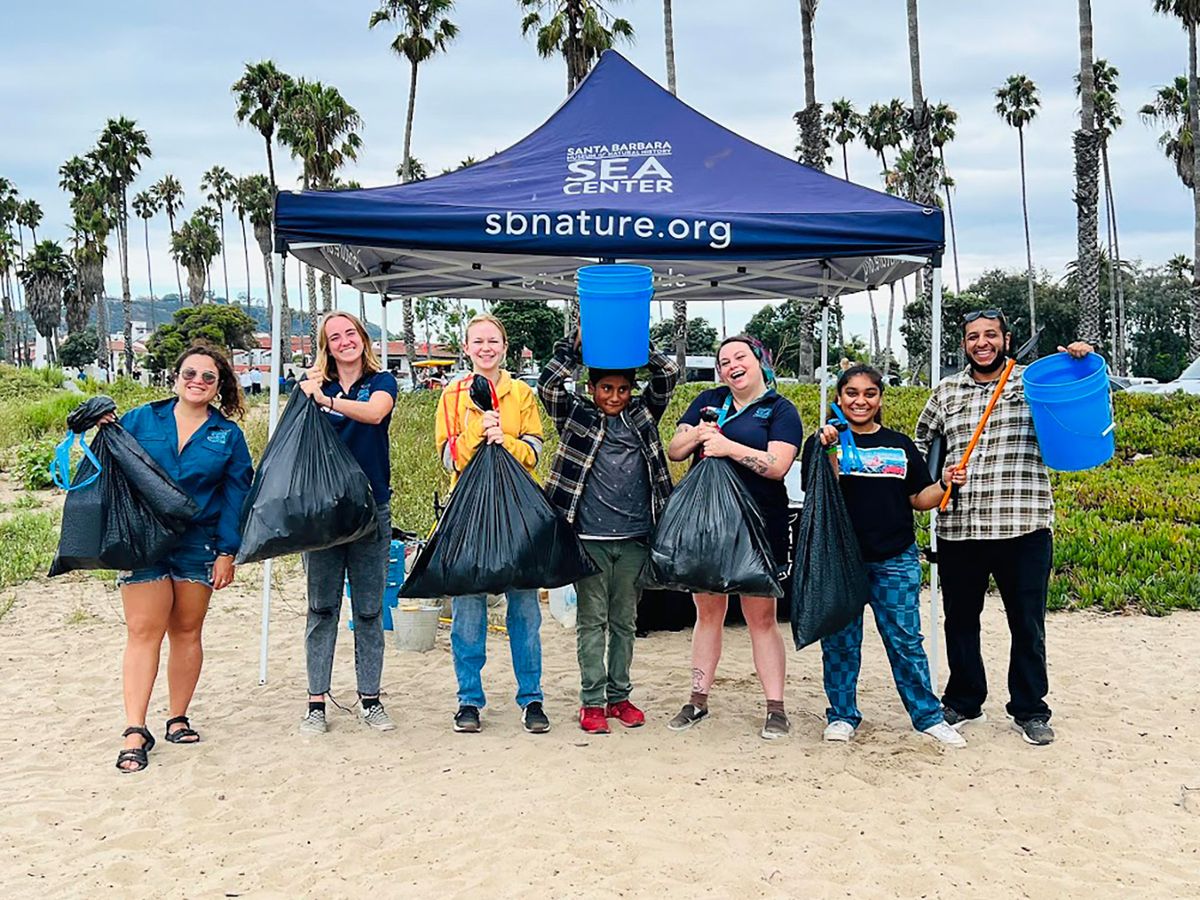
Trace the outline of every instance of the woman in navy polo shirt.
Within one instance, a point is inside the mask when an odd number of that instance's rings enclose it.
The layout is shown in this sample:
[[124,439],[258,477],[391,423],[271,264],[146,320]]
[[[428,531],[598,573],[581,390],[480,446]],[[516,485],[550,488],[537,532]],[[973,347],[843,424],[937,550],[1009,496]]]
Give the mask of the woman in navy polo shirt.
[[166,740],[181,744],[197,743],[200,735],[191,728],[187,713],[199,676],[203,658],[201,631],[212,591],[227,587],[234,579],[233,559],[240,545],[239,522],[241,508],[252,480],[252,464],[243,433],[230,418],[240,418],[244,411],[238,380],[225,356],[208,346],[193,346],[175,361],[175,397],[134,408],[122,417],[121,424],[194,501],[201,511],[174,551],[153,566],[118,575],[128,633],[123,668],[124,704],[129,725],[116,767],[126,773],[145,769],[154,740],[144,723],[157,672],[164,633],[169,641],[168,677],[170,718],[166,722]]
[[397,380],[381,367],[362,321],[347,312],[327,312],[319,324],[316,363],[299,386],[329,415],[329,421],[369,479],[377,506],[378,530],[351,543],[305,554],[308,594],[306,650],[309,705],[300,727],[302,734],[326,733],[325,696],[329,693],[344,585],[349,579],[354,623],[355,666],[362,721],[376,730],[387,731],[395,728],[379,700],[384,648],[382,609],[391,536],[389,426],[397,392]]
[[[775,562],[782,571],[788,550],[788,499],[783,480],[794,460],[804,435],[796,406],[774,391],[774,376],[761,343],[745,335],[726,339],[718,348],[717,367],[724,386],[701,392],[681,417],[667,454],[674,462],[702,455],[728,458],[764,516]],[[754,662],[767,700],[767,716],[760,734],[766,740],[785,736],[790,729],[783,702],[786,654],[776,621],[777,598],[742,596],[741,607],[750,632]],[[681,732],[708,715],[708,695],[720,657],[723,629],[728,603],[728,595],[699,593],[693,594],[697,612],[692,648],[692,691],[690,700],[667,726]],[[718,425],[701,421],[701,413],[707,406],[718,410]]]

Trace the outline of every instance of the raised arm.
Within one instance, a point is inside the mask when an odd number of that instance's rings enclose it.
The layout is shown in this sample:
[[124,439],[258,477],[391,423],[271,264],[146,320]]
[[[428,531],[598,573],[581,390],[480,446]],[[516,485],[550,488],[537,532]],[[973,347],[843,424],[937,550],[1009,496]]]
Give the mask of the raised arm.
[[650,380],[642,395],[643,400],[655,421],[660,420],[668,405],[679,376],[679,369],[675,360],[655,348],[651,344],[648,365],[650,372]]
[[581,363],[579,348],[579,333],[577,328],[573,333],[556,342],[552,357],[543,368],[538,381],[538,396],[557,429],[561,432],[579,400],[565,388],[565,382]]

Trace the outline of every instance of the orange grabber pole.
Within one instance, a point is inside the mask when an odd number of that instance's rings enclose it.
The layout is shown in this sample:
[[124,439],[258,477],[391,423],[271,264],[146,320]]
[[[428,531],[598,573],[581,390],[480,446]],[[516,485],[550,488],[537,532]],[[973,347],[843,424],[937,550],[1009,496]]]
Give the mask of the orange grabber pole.
[[[1015,358],[1010,358],[1007,363],[997,383],[996,387],[972,436],[959,463],[958,468],[965,469],[972,453],[980,439],[989,418],[995,406],[1016,363]],[[948,507],[952,494],[953,485],[950,485],[945,492],[939,506],[939,511],[944,512]]]

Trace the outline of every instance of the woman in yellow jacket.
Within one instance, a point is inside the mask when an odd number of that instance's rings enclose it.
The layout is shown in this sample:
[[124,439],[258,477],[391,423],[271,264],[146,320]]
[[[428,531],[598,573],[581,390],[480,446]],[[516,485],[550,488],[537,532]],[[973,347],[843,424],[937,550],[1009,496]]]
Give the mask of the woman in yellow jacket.
[[[439,400],[436,424],[436,441],[439,454],[454,483],[482,442],[501,443],[528,471],[533,472],[542,448],[543,431],[534,393],[528,385],[512,378],[502,367],[508,350],[508,339],[503,324],[491,315],[477,315],[467,325],[465,350],[473,365],[473,374],[449,384]],[[458,710],[454,718],[455,732],[474,733],[480,731],[480,711],[486,703],[480,674],[486,661],[487,612],[486,594],[480,593],[453,597],[451,639],[453,659],[458,685]],[[522,710],[522,723],[527,733],[545,733],[551,727],[544,711],[541,684],[542,656],[540,638],[541,613],[536,590],[524,589],[507,591],[507,630],[518,688],[516,699]],[[475,374],[488,378],[498,399],[497,410],[482,411],[470,400],[470,384]]]

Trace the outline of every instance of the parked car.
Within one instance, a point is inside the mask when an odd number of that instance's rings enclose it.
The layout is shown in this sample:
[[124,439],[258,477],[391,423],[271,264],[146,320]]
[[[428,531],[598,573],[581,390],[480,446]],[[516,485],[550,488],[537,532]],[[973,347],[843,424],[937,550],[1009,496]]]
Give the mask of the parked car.
[[1132,384],[1127,390],[1131,393],[1143,393],[1168,394],[1179,392],[1200,396],[1200,357],[1198,357],[1173,381],[1161,384]]

